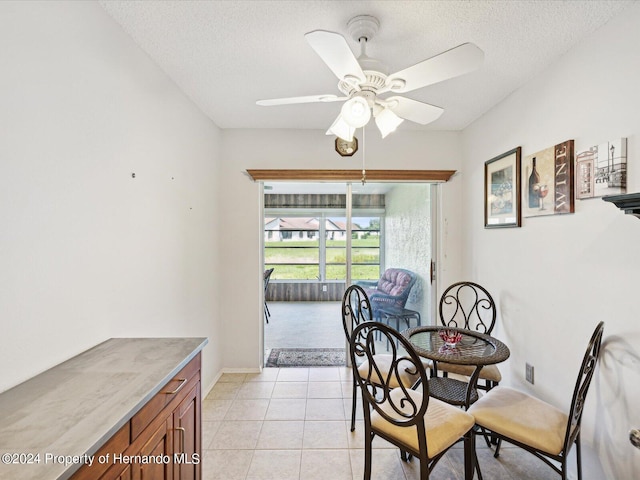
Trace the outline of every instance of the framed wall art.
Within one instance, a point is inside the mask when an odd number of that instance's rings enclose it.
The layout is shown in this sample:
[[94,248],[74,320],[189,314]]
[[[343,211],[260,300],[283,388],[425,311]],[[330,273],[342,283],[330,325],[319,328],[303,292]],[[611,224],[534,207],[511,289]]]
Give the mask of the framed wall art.
[[569,140],[528,156],[524,160],[522,170],[522,193],[523,213],[524,217],[530,217],[559,214],[574,213],[574,140]]
[[520,177],[521,147],[516,148],[485,162],[485,182],[484,195],[485,228],[521,227],[521,182]]
[[592,198],[626,193],[627,159],[627,138],[619,138],[597,145],[593,146],[576,154],[576,195],[578,199]]

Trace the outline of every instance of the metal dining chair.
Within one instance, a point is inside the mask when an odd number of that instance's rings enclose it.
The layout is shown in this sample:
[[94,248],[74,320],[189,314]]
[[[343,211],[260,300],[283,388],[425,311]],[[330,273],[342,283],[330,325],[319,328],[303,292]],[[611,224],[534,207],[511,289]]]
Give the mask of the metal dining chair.
[[[362,323],[369,322],[373,319],[373,314],[370,302],[363,288],[357,285],[352,285],[345,290],[342,302],[342,317],[343,327],[347,342],[350,342],[352,332]],[[358,357],[359,363],[353,363],[351,367],[353,372],[351,426],[351,431],[355,431],[355,422],[357,397],[356,370],[365,372],[369,369],[368,359]],[[391,365],[392,356],[388,354],[376,354],[374,346],[372,346],[374,356],[375,354],[376,365],[380,371],[380,375],[386,376]],[[409,387],[414,384],[417,379],[417,374],[402,371],[400,375],[391,378],[394,383],[390,386],[395,387],[399,386],[401,381],[405,387]]]
[[[568,413],[528,394],[515,389],[501,386],[494,388],[479,400],[467,411],[475,417],[476,425],[491,432],[499,438],[494,457],[498,458],[502,441],[507,441],[528,451],[547,464],[565,480],[568,478],[567,469],[567,458],[572,445],[576,445],[577,470],[578,480],[582,478],[580,437],[582,416],[587,393],[594,373],[598,358],[603,334],[604,322],[599,322],[593,333],[582,361]],[[555,465],[552,461],[558,462],[560,466]]]
[[[421,359],[407,340],[393,328],[378,322],[363,322],[354,329],[350,339],[350,352],[352,364],[366,365],[366,368],[354,369],[355,380],[360,388],[363,402],[365,431],[365,453],[364,480],[370,480],[372,467],[372,441],[378,436],[400,448],[403,460],[408,460],[407,453],[419,459],[420,480],[428,480],[432,470],[448,449],[460,440],[464,438],[464,453],[466,478],[472,478],[476,464],[473,429],[474,419],[469,413],[429,396],[429,385],[426,371]],[[380,363],[381,356],[375,353],[376,336],[387,339],[392,352]],[[414,389],[405,385],[402,376],[408,372],[415,376],[418,381]]]
[[[485,288],[478,284],[470,281],[463,281],[452,284],[444,291],[439,301],[439,316],[442,326],[461,328],[490,335],[495,324],[497,313],[496,305],[491,295]],[[486,365],[480,372],[478,379],[484,381],[484,385],[478,384],[477,388],[487,391],[498,385],[502,378],[499,368],[495,365]],[[471,376],[474,371],[474,367],[439,362],[436,369],[443,372],[445,376],[450,373],[466,376]]]

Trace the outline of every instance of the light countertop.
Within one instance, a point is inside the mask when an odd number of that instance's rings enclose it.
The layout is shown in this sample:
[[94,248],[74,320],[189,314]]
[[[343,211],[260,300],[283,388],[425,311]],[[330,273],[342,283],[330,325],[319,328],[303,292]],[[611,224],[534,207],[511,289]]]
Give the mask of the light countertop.
[[[65,465],[61,457],[91,455],[115,433],[174,376],[199,353],[207,342],[206,338],[115,338],[106,341],[31,379],[0,394],[0,478],[15,480],[65,480],[81,467],[80,459],[71,459],[71,464]],[[9,458],[6,454],[25,454],[20,457]],[[39,464],[35,462],[35,454],[39,454]],[[30,460],[34,463],[24,464]]]

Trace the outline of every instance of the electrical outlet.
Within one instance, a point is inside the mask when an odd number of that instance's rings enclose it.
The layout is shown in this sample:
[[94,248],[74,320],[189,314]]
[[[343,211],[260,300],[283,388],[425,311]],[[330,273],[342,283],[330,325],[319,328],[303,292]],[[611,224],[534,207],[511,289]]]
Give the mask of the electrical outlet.
[[327,292],[327,285],[323,285],[322,287],[322,291],[325,292]]
[[534,384],[534,367],[531,365],[527,363],[526,364],[526,379],[529,383]]

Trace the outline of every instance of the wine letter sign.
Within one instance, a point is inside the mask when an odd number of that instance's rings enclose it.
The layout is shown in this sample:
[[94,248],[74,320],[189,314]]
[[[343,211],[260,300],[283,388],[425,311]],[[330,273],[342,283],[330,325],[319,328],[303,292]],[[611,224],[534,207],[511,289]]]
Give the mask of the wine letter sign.
[[522,169],[522,180],[523,186],[522,190],[523,216],[528,217],[569,213],[574,213],[574,140],[568,140],[557,145],[525,157]]
[[574,144],[573,140],[569,140],[554,147],[555,158],[554,199],[554,213],[560,214],[565,213],[574,213],[574,200],[573,183],[574,176],[573,171],[574,159]]

